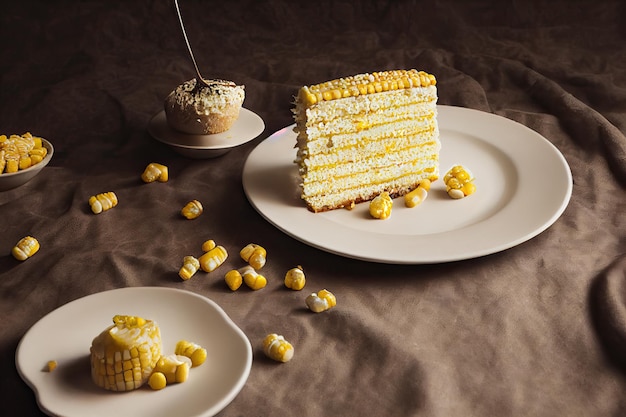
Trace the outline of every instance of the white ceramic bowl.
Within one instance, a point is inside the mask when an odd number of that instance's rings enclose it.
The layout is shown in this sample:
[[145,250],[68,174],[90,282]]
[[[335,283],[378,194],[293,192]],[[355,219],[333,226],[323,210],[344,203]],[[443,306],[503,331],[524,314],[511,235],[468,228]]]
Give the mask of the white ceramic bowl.
[[148,128],[149,133],[157,140],[169,146],[176,152],[188,158],[203,159],[214,158],[222,155],[237,147],[242,145],[256,138],[264,131],[265,127],[262,118],[250,110],[242,108],[240,112],[239,117],[228,131],[222,133],[210,135],[200,135],[186,134],[176,131],[169,126],[164,111],[160,112],[153,117],[149,123]]
[[16,188],[26,183],[36,176],[50,161],[53,155],[54,151],[53,145],[48,141],[42,138],[42,144],[47,150],[47,154],[42,161],[26,169],[11,173],[4,173],[0,174],[0,191],[4,191]]

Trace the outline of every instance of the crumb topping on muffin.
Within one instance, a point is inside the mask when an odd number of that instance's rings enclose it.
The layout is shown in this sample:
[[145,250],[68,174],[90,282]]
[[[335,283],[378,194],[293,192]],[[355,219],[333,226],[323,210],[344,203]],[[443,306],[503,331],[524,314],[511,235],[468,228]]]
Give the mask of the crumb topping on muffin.
[[197,114],[202,115],[207,115],[211,113],[220,113],[225,107],[235,105],[241,106],[245,96],[244,86],[240,86],[231,81],[215,79],[216,80],[205,80],[208,85],[207,87],[202,87],[196,90],[196,79],[195,78],[185,82],[177,87],[171,94],[174,99],[172,104],[176,104],[182,108],[193,106]]

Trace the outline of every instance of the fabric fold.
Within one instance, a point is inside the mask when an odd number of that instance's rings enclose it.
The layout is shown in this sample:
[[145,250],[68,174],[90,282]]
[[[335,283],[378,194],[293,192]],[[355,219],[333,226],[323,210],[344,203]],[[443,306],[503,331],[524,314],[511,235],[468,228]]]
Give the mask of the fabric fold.
[[598,336],[609,359],[626,371],[626,357],[624,353],[626,349],[626,254],[623,254],[602,271],[593,282],[590,293],[590,310],[593,323]]

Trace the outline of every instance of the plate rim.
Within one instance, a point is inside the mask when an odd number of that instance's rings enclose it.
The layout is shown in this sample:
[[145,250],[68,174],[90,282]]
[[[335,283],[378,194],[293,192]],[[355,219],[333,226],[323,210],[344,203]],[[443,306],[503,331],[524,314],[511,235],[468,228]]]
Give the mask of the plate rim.
[[[248,380],[251,371],[253,360],[253,352],[250,340],[240,327],[234,322],[221,306],[211,299],[195,292],[183,289],[157,286],[136,286],[115,288],[85,295],[66,302],[44,315],[29,327],[20,340],[15,351],[14,362],[19,376],[30,389],[34,392],[37,404],[41,411],[52,416],[58,415],[54,410],[42,397],[41,388],[29,376],[28,371],[23,370],[20,361],[24,346],[28,340],[46,320],[52,320],[51,315],[60,314],[74,305],[86,302],[91,298],[111,296],[115,293],[128,292],[136,292],[145,295],[145,291],[168,293],[176,293],[188,297],[192,297],[205,303],[215,312],[243,343],[247,355],[243,361],[243,372],[238,376],[237,381],[225,396],[201,413],[191,417],[209,417],[217,414],[233,401],[243,388]],[[45,358],[41,359],[45,362]]]
[[[381,256],[364,255],[342,248],[330,247],[321,240],[299,235],[297,231],[293,231],[264,211],[264,207],[260,207],[263,203],[255,200],[250,171],[256,154],[261,149],[284,135],[290,135],[289,130],[293,128],[294,124],[285,127],[273,133],[255,147],[249,154],[243,167],[242,180],[244,191],[248,200],[258,213],[275,227],[295,239],[312,247],[341,256],[354,259],[372,262],[392,264],[432,264],[450,262],[472,259],[504,251],[527,241],[542,233],[557,221],[568,206],[572,194],[573,184],[571,169],[564,156],[554,144],[536,131],[516,121],[497,114],[459,106],[437,105],[439,114],[445,114],[446,118],[457,116],[468,117],[474,119],[486,118],[495,123],[502,125],[525,138],[533,141],[533,145],[549,151],[549,157],[559,162],[560,181],[564,182],[564,188],[557,204],[550,210],[550,214],[541,218],[541,225],[525,232],[503,243],[499,243],[490,247],[453,253],[439,253],[426,256],[422,254],[411,255],[385,254]],[[440,124],[439,129],[452,131],[463,132],[456,127],[447,127]],[[479,130],[487,128],[480,126],[472,126],[469,131]],[[515,155],[503,153],[515,162]],[[473,232],[475,227],[470,226],[462,228]],[[489,139],[479,136],[489,144],[493,144]],[[306,210],[304,202],[301,209]],[[508,145],[510,139],[503,142]],[[323,213],[312,214],[318,215]]]
[[[231,149],[245,144],[259,137],[265,131],[265,122],[257,113],[242,106],[240,111],[240,115],[231,128],[227,131],[215,134],[205,135],[187,134],[176,131],[169,126],[166,121],[165,110],[161,110],[151,117],[147,129],[151,136],[157,141],[170,146],[194,150],[214,150]],[[230,140],[231,143],[221,143],[209,145],[191,145],[180,143],[175,139],[167,139],[162,137],[158,132],[162,130],[171,137],[184,137],[186,136],[200,138],[204,140],[211,140],[212,137],[219,141],[232,133],[232,129],[236,128],[237,124],[242,122],[245,119],[256,125],[250,129],[250,133],[243,136],[238,140]]]

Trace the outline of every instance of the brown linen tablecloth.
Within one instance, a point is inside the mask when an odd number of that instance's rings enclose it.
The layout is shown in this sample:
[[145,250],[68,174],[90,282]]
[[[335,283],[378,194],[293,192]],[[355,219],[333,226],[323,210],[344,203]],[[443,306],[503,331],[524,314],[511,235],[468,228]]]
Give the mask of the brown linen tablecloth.
[[[0,193],[0,415],[7,416],[41,415],[33,392],[18,376],[14,359],[18,342],[32,325],[59,306],[83,296],[119,287],[156,286],[187,289],[216,301],[250,339],[255,357],[247,384],[219,416],[617,416],[626,415],[626,137],[626,12],[622,1],[334,1],[298,2],[278,1],[180,2],[199,65],[205,77],[230,79],[246,86],[245,106],[265,119],[266,131],[255,140],[215,160],[186,160],[150,137],[145,128],[172,88],[195,75],[179,31],[172,1],[23,1],[0,6],[0,134],[31,132],[51,140],[57,149],[53,159],[40,175],[22,187]],[[437,75],[440,103],[477,109],[510,118],[542,134],[564,154],[574,179],[572,200],[562,216],[547,231],[517,247],[476,259],[442,264],[390,265],[349,259],[312,248],[284,234],[262,218],[248,202],[242,188],[242,169],[248,154],[270,134],[292,123],[291,104],[299,86],[357,73],[415,67]],[[238,266],[236,252],[248,242],[262,243],[268,250],[267,289],[231,293],[221,281],[224,271]],[[176,275],[183,256],[210,237],[232,252],[221,271],[182,282]],[[338,306],[322,315],[303,314],[303,294],[282,289],[284,271],[298,264],[304,266],[308,279],[305,293],[327,287],[337,295]],[[296,346],[295,358],[285,365],[264,359],[259,343],[268,332],[281,333]],[[86,203],[90,195],[115,190],[121,203],[111,211],[94,217]],[[41,251],[21,264],[9,254],[16,241],[29,234],[39,238]],[[150,161],[169,165],[170,179],[166,184],[143,184],[138,177]],[[177,211],[193,197],[204,202],[205,213],[195,221],[182,220]]]

